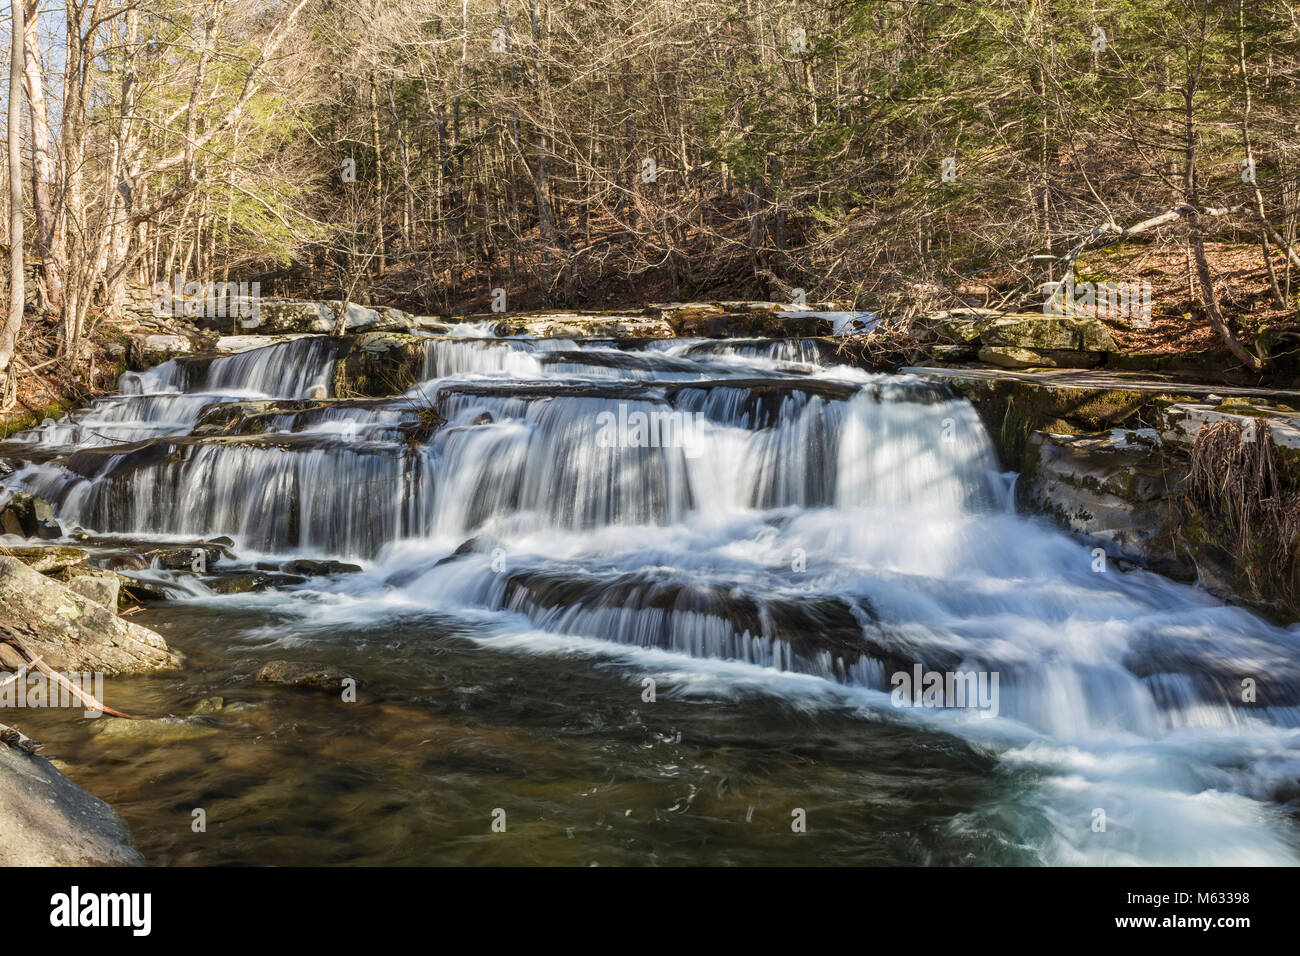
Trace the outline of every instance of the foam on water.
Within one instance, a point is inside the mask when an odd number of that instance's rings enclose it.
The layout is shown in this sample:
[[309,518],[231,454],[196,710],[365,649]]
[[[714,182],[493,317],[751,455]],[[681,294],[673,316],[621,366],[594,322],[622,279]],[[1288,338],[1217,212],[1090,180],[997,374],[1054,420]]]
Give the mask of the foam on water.
[[[1009,491],[979,417],[969,403],[915,378],[876,375],[834,365],[816,343],[676,341],[629,350],[607,345],[491,338],[457,327],[455,339],[429,339],[422,386],[388,403],[345,404],[272,418],[266,432],[241,441],[192,442],[182,437],[206,404],[254,395],[296,398],[329,386],[335,354],[326,339],[304,339],[195,366],[181,360],[127,379],[120,395],[23,439],[34,445],[78,445],[85,450],[21,469],[6,481],[53,500],[61,520],[96,531],[156,535],[232,535],[242,553],[346,556],[366,561],[364,571],[280,593],[219,597],[199,592],[190,600],[274,608],[321,625],[367,622],[433,609],[481,622],[474,638],[499,653],[571,655],[657,678],[662,692],[682,696],[770,694],[810,709],[852,707],[870,722],[886,720],[957,735],[991,754],[1022,786],[1020,812],[950,821],[1032,849],[1044,863],[1290,863],[1298,860],[1296,824],[1285,808],[1300,799],[1300,628],[1281,628],[1150,572],[1095,571],[1089,547],[1008,508]],[[928,670],[997,673],[998,714],[893,705],[890,678],[918,663]],[[668,441],[606,440],[605,425],[639,415],[680,423]],[[405,440],[417,392],[446,422],[427,439]],[[1240,700],[1245,677],[1259,684],[1258,703]],[[172,436],[116,450],[104,444]],[[1098,808],[1106,813],[1106,831],[1092,828]]]

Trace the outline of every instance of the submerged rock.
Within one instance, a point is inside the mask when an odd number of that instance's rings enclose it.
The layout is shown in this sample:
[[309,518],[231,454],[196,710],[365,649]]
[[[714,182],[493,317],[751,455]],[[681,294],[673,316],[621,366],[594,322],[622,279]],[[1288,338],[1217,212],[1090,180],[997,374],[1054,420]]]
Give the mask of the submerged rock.
[[189,718],[172,718],[127,720],[99,718],[91,723],[89,729],[90,734],[98,739],[120,740],[156,744],[195,739],[216,735],[220,733],[220,728],[200,720]]
[[112,610],[41,574],[12,557],[0,557],[0,605],[6,608],[4,625],[52,668],[61,671],[99,671],[107,674],[132,673],[180,666],[180,659],[169,651],[163,638],[152,630],[118,618]]
[[275,660],[267,663],[262,667],[257,676],[259,682],[272,684],[294,686],[330,691],[341,691],[343,682],[352,676],[321,664]]
[[87,866],[144,865],[145,860],[134,846],[127,825],[109,805],[69,780],[47,759],[14,746],[0,745],[0,866]]

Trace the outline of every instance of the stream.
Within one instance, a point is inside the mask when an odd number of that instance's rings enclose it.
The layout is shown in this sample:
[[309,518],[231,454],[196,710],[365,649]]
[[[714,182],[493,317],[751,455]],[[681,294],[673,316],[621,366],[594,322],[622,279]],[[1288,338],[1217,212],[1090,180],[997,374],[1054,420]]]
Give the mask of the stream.
[[[172,594],[130,618],[156,630],[188,660],[184,670],[105,680],[105,703],[136,715],[190,717],[163,739],[103,717],[100,731],[78,711],[28,711],[20,723],[71,778],[116,807],[151,864],[848,864],[982,865],[1293,864],[1300,853],[1300,627],[1283,628],[1154,573],[1097,563],[1090,547],[1013,508],[1012,489],[974,407],[931,378],[854,370],[813,340],[670,340],[642,344],[500,337],[467,322],[428,340],[419,385],[377,400],[332,398],[339,340],[313,336],[207,361],[180,359],[122,378],[118,393],[0,445],[16,469],[3,485],[47,498],[64,528],[83,528],[96,564],[131,546],[229,536],[236,559],[216,562],[214,576],[273,568],[292,559],[340,560],[361,568],[242,593],[217,593],[213,578],[157,568],[128,571]],[[356,697],[257,681],[267,662],[306,661],[359,681]],[[974,701],[922,695],[914,675],[978,675]],[[195,808],[205,811],[206,833],[191,827]]]

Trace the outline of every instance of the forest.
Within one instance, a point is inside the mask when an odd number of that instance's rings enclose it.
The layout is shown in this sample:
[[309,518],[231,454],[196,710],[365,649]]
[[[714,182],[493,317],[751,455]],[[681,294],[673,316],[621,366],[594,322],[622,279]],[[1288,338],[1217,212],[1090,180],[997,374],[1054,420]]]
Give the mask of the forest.
[[14,402],[13,361],[76,373],[137,283],[255,280],[264,295],[331,297],[443,314],[483,311],[496,287],[517,307],[600,308],[645,300],[806,297],[905,317],[956,303],[1022,304],[1076,269],[1083,251],[1131,241],[1161,252],[1151,273],[1127,259],[1110,273],[1133,282],[1154,273],[1162,311],[1182,320],[1164,336],[1173,345],[1210,334],[1252,371],[1296,349],[1296,233],[1300,210],[1300,7],[1286,0],[1004,0],[992,2],[745,0],[569,2],[559,0],[297,0],[290,2],[31,0],[11,6],[7,174],[8,312],[0,347],[7,402]]

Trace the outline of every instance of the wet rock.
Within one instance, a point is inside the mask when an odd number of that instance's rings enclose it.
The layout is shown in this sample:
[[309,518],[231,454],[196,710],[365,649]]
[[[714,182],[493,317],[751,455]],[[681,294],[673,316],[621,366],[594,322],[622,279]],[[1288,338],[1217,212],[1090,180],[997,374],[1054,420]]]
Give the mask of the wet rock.
[[204,582],[209,589],[218,594],[235,594],[257,592],[285,586],[306,583],[307,577],[292,574],[270,573],[263,571],[250,571],[252,572],[223,575]]
[[67,779],[49,760],[12,746],[0,746],[0,866],[85,866],[144,865],[145,860],[135,848],[126,824],[109,805]]
[[1169,505],[1169,489],[1182,478],[1177,467],[1166,458],[1155,430],[1113,430],[1106,433],[1076,436],[1034,432],[1027,439],[1025,468],[1016,486],[1018,507],[1049,516],[1062,527],[1101,545],[1112,555],[1126,558],[1183,580],[1194,577],[1194,569],[1179,557],[1174,538],[1175,518]]
[[295,334],[271,335],[232,335],[222,336],[217,339],[214,346],[215,350],[224,354],[234,354],[245,351],[293,341],[300,338],[308,337],[314,333],[299,333]]
[[166,587],[158,583],[147,581],[127,575],[116,573],[120,586],[119,597],[138,602],[149,600],[170,600],[173,595]]
[[109,609],[118,609],[120,583],[117,575],[111,571],[88,571],[77,575],[68,582],[68,587],[73,591]]
[[381,397],[396,395],[408,390],[424,378],[425,356],[431,340],[429,337],[387,332],[362,334],[356,337],[350,350],[336,363],[332,385],[334,394],[341,396]]
[[344,682],[350,675],[336,669],[320,664],[275,660],[267,663],[261,668],[257,676],[258,682],[280,685],[303,687],[329,691],[341,691]]
[[10,549],[10,554],[34,570],[44,574],[57,573],[72,568],[85,566],[89,558],[89,552],[80,548],[57,546],[45,546],[43,547],[24,547]]
[[13,495],[0,509],[0,533],[11,534],[29,538],[53,539],[61,536],[62,532],[49,503],[42,498],[28,493],[19,492]]
[[89,733],[96,738],[154,744],[163,744],[212,736],[221,733],[220,728],[198,719],[188,718],[168,718],[131,720],[100,717],[89,724]]
[[170,570],[183,570],[201,573],[208,567],[217,563],[227,552],[220,546],[203,544],[192,546],[159,548],[146,551],[142,556],[149,562],[149,566]]
[[224,698],[218,696],[201,700],[192,711],[192,715],[204,715],[220,712],[224,707]]
[[296,559],[284,563],[280,567],[284,571],[294,575],[317,576],[322,576],[343,573],[354,573],[363,570],[360,566],[333,560]]
[[99,671],[109,674],[140,672],[179,666],[180,659],[169,651],[161,636],[145,627],[118,618],[112,610],[33,570],[15,558],[0,556],[0,605],[6,608],[3,624],[54,670]]

